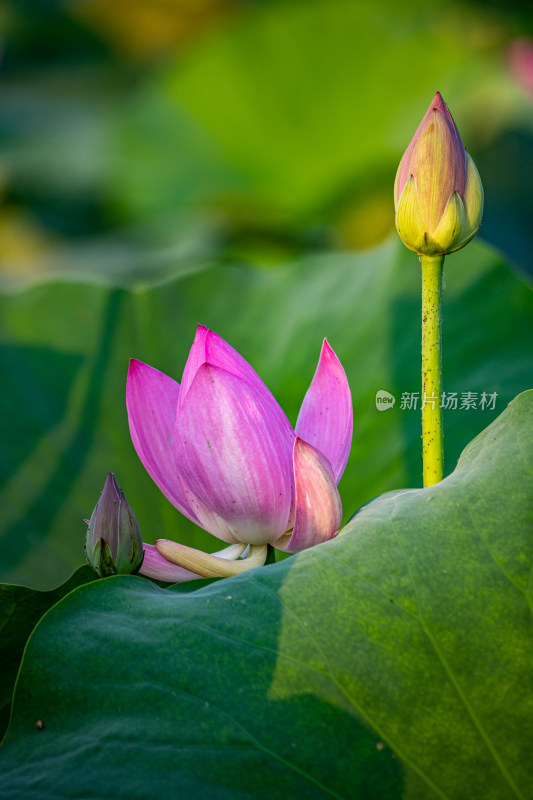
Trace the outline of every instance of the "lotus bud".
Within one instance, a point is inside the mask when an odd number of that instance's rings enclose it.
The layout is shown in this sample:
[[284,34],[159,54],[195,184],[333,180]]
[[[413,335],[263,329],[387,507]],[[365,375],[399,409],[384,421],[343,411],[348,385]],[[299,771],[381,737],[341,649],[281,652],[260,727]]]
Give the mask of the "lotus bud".
[[483,190],[479,174],[473,161],[466,151],[453,119],[439,92],[437,92],[402,159],[398,168],[394,190],[397,230],[402,240],[407,247],[421,255],[433,256],[444,255],[462,247],[474,237],[481,223],[483,208]]
[[143,561],[143,545],[139,525],[113,474],[109,472],[100,498],[89,520],[85,548],[87,560],[101,578],[117,574],[131,574],[138,571]]

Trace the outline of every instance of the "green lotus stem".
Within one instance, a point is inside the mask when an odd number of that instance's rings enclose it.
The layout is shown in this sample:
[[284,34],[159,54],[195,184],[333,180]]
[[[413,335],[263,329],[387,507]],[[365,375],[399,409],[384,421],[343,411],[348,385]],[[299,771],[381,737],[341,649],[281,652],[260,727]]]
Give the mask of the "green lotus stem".
[[425,487],[438,483],[443,478],[443,449],[440,401],[441,395],[441,289],[444,256],[461,248],[473,238],[480,227],[483,209],[483,189],[477,168],[466,151],[452,116],[438,91],[400,162],[395,179],[394,194],[396,227],[404,244],[419,255],[422,268],[422,421],[423,483]]
[[422,432],[423,478],[423,487],[432,486],[443,479],[443,447],[442,416],[440,404],[442,369],[441,344],[441,292],[444,255],[433,256],[420,255],[422,278]]

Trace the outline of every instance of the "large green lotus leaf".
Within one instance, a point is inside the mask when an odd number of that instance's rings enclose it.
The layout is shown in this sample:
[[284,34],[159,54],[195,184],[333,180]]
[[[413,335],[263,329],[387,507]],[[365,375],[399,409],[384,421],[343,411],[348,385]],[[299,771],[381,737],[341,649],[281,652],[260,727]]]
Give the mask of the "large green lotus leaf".
[[[0,583],[0,672],[2,676],[0,687],[0,742],[3,737],[8,725],[11,709],[12,696],[21,660],[28,638],[39,621],[52,606],[74,589],[97,579],[97,575],[91,567],[86,565],[76,570],[65,583],[49,591],[41,591],[27,587]],[[204,587],[217,579],[205,579],[186,583],[174,587],[175,591],[188,592],[196,590],[200,584]],[[157,586],[169,586],[164,582],[150,579]]]
[[[207,269],[156,287],[132,290],[62,282],[39,285],[27,291],[0,297],[0,368],[2,391],[0,395],[0,580],[46,588],[57,586],[81,563],[85,528],[82,520],[90,516],[109,470],[114,472],[136,514],[146,541],[165,536],[215,551],[220,543],[185,520],[162,496],[138,460],[129,437],[125,405],[125,383],[129,357],[137,357],[179,380],[199,321],[221,334],[250,361],[277,397],[293,423],[314,370],[325,335],[344,364],[353,393],[355,432],[352,454],[340,486],[347,520],[359,506],[387,490],[421,485],[420,409],[401,409],[401,394],[420,391],[420,270],[417,257],[395,240],[377,249],[354,255],[323,255],[266,273],[231,267]],[[533,370],[533,295],[530,288],[502,262],[499,256],[479,243],[474,243],[448,259],[445,267],[444,318],[444,386],[447,392],[478,392],[478,409],[451,409],[444,412],[447,472],[451,472],[463,447],[493,419],[517,393],[530,387]],[[382,389],[396,395],[395,408],[378,412],[374,397]],[[498,393],[494,410],[479,408],[482,393]]]
[[502,800],[533,797],[533,706],[531,569],[533,553],[533,391],[521,395],[464,452],[454,473],[434,488],[394,492],[371,503],[333,540],[285,561],[185,594],[159,588],[136,577],[110,578],[75,590],[44,617],[29,642],[17,683],[12,721],[0,756],[1,796],[4,800],[88,797],[150,800],[155,792],[175,797],[228,798],[411,798],[433,798]]
[[63,585],[45,593],[26,587],[0,583],[0,670],[2,677],[0,685],[0,741],[7,727],[11,705],[12,693],[25,645],[29,636],[37,623],[46,612],[57,602],[76,587],[96,579],[96,574],[89,566],[80,567]]

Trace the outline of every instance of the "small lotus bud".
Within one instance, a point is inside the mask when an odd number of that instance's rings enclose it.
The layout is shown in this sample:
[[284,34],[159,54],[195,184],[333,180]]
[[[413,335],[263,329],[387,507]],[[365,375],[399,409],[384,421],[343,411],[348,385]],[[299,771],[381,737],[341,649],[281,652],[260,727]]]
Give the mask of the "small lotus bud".
[[131,574],[137,572],[143,561],[143,545],[139,525],[113,474],[109,472],[100,498],[89,520],[85,548],[87,560],[101,578],[117,574]]
[[476,233],[480,226],[483,209],[483,191],[480,178],[474,163],[466,151],[452,116],[438,91],[401,161],[396,176],[394,191],[397,230],[405,245],[419,254],[433,256],[447,254],[464,246]]

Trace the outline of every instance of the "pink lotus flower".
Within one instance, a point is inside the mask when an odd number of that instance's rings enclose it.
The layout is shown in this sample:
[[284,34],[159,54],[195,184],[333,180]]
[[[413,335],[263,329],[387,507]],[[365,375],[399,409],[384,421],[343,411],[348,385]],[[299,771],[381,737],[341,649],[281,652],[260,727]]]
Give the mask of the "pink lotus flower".
[[[153,546],[144,544],[145,555],[141,573],[174,582],[204,576],[227,575],[264,563],[268,543],[291,554],[331,538],[339,531],[343,510],[336,485],[345,470],[352,439],[352,398],[343,368],[325,339],[316,372],[302,404],[295,431],[272,394],[246,360],[216,334],[199,325],[184,371],[181,386],[163,373],[139,361],[130,361],[126,393],[130,431],[135,449],[150,476],[173,505],[189,519],[231,546],[217,554],[209,555],[169,540],[160,540]],[[237,560],[249,546],[249,557]]]

